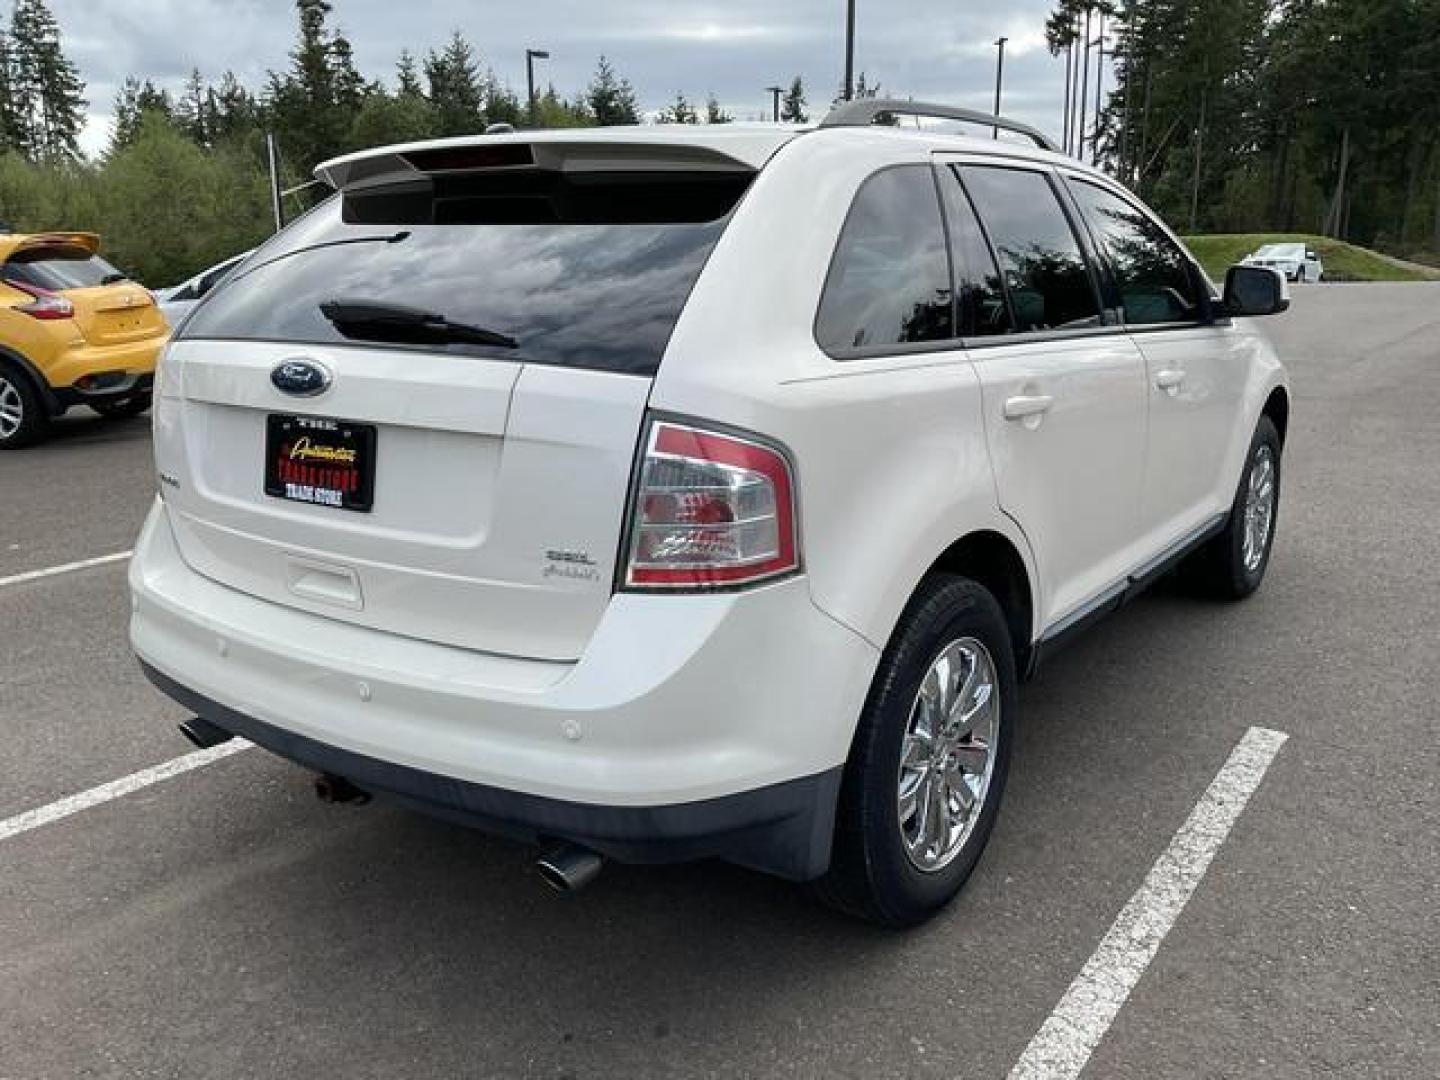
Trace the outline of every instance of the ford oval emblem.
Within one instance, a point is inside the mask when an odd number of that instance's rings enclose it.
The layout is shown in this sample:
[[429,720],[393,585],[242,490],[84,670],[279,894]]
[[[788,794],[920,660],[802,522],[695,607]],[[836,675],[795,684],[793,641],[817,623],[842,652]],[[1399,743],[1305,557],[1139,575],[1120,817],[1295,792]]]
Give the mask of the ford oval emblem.
[[270,378],[273,385],[281,391],[290,395],[308,397],[323,393],[331,385],[332,377],[329,371],[318,363],[304,359],[288,359],[276,365],[271,371]]

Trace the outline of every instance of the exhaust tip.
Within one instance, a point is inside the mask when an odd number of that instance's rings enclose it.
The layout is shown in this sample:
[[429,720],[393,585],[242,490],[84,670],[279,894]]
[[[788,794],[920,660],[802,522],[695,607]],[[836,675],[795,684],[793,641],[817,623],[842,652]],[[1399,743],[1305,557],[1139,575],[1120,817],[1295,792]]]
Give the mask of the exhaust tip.
[[555,849],[537,861],[536,868],[542,880],[558,892],[576,892],[588,885],[599,875],[604,863],[603,858],[595,852],[575,844],[565,844]]
[[178,729],[184,737],[199,749],[208,749],[230,741],[233,737],[232,733],[220,728],[197,716],[177,724]]

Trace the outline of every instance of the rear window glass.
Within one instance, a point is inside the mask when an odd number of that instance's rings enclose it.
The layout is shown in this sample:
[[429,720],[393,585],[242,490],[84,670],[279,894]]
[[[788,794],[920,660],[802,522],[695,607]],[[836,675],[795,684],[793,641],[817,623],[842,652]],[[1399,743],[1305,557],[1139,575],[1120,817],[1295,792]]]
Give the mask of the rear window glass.
[[104,259],[81,247],[57,246],[29,248],[15,253],[6,262],[0,274],[5,280],[53,291],[101,286],[125,279],[125,275]]
[[749,181],[751,174],[574,174],[516,172],[421,179],[412,184],[331,199],[262,248],[190,317],[181,337],[370,345],[352,326],[348,337],[320,311],[330,300],[368,301],[419,309],[513,338],[515,349],[465,342],[388,345],[634,374],[653,374],[690,291]]

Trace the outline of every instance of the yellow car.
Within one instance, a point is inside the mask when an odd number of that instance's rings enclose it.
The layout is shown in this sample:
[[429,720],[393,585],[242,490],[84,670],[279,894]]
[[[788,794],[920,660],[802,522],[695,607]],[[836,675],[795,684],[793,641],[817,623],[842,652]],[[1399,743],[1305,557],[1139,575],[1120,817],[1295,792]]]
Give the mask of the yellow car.
[[170,331],[151,294],[99,256],[99,236],[89,233],[0,234],[0,450],[30,443],[43,434],[50,420],[81,402],[104,416],[137,415],[150,406],[155,363]]

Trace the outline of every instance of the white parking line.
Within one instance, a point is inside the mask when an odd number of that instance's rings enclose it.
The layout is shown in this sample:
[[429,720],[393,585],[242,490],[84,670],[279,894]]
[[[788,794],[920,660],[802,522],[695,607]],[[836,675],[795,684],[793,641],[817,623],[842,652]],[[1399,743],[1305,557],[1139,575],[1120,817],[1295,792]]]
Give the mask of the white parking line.
[[0,841],[5,840],[190,771],[207,765],[252,747],[245,739],[236,738],[217,746],[192,752],[171,760],[28,811],[0,822]]
[[1250,727],[1156,863],[1008,1075],[1010,1080],[1065,1080],[1078,1076],[1166,937],[1288,736],[1278,731]]
[[0,587],[14,585],[91,568],[125,561],[131,557],[133,551],[127,550],[106,555],[41,569],[26,572],[6,577],[0,577]]

